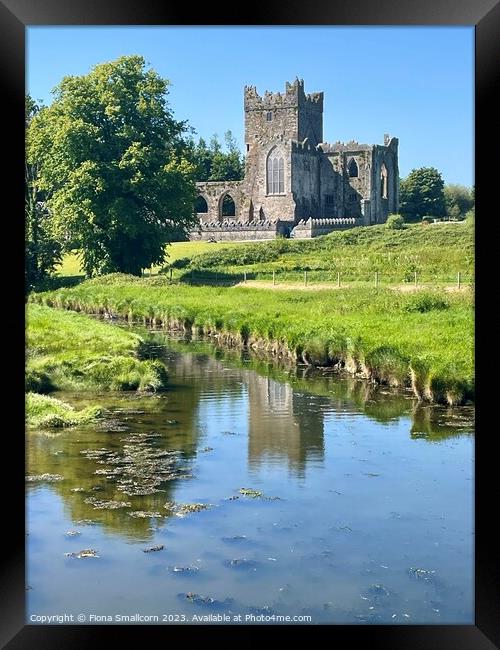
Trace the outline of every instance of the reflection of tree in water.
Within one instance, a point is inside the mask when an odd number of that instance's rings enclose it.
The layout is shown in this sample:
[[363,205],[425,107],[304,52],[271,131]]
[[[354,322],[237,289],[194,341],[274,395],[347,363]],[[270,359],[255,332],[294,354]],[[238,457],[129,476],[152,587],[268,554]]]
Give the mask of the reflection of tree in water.
[[474,408],[471,406],[458,409],[445,406],[433,407],[429,405],[417,404],[412,413],[412,419],[411,436],[416,439],[419,438],[427,440],[430,442],[437,442],[452,437],[457,437],[474,431]]
[[[64,500],[65,507],[74,524],[82,520],[91,520],[113,532],[139,539],[147,539],[153,536],[152,524],[164,520],[148,516],[132,516],[128,513],[161,513],[163,518],[171,515],[163,506],[168,501],[175,501],[175,488],[183,478],[176,478],[176,466],[181,477],[188,474],[190,462],[196,454],[201,434],[199,412],[200,398],[209,390],[214,396],[239,398],[243,392],[243,387],[220,371],[220,363],[210,355],[201,356],[170,351],[166,354],[171,376],[168,392],[161,396],[140,397],[136,395],[120,394],[81,395],[69,393],[59,395],[80,409],[91,403],[99,403],[113,412],[114,417],[109,426],[65,430],[61,432],[30,432],[28,442],[27,475],[60,474],[65,480],[49,484]],[[152,475],[161,476],[161,471],[173,456],[155,454],[179,451],[175,457],[176,463],[172,468],[170,480],[154,481]],[[126,481],[132,480],[139,484],[138,491],[148,491],[148,485],[153,490],[151,494],[126,494],[132,491]],[[129,502],[130,507],[115,507],[120,504],[111,502]],[[113,472],[128,465],[128,472]],[[38,484],[30,483],[28,489],[32,489]],[[103,503],[108,506],[95,508]]]
[[[408,395],[385,388],[381,391],[367,382],[288,364],[256,359],[238,351],[228,352],[203,344],[197,353],[184,343],[167,353],[171,382],[169,391],[162,396],[144,397],[110,394],[87,397],[68,394],[60,396],[80,408],[91,402],[101,404],[115,411],[114,426],[67,430],[52,434],[33,432],[29,433],[27,471],[28,475],[61,474],[65,480],[49,484],[62,498],[73,523],[89,518],[113,532],[139,539],[147,539],[152,536],[151,524],[162,520],[129,516],[129,512],[160,513],[165,517],[171,514],[163,507],[166,501],[174,501],[176,487],[181,479],[173,472],[170,480],[152,481],[154,490],[149,494],[125,494],[123,481],[132,478],[134,472],[119,476],[106,472],[95,474],[96,470],[114,470],[128,452],[124,446],[145,443],[145,456],[136,455],[137,476],[144,478],[144,468],[155,468],[154,453],[176,451],[180,467],[188,466],[197,452],[203,425],[199,406],[204,399],[228,402],[240,400],[247,392],[249,403],[249,429],[248,452],[250,465],[257,465],[267,457],[288,465],[295,475],[303,476],[308,461],[324,459],[324,413],[337,409],[343,412],[364,412],[369,418],[384,422],[406,415],[412,419],[411,436],[432,441],[471,432],[473,425],[473,408],[451,408],[420,405]],[[131,507],[112,509],[93,508],[97,501],[128,501]],[[80,452],[106,450],[111,456]],[[231,372],[223,372],[225,363],[231,364]],[[148,438],[152,432],[160,435]],[[188,472],[182,469],[181,476]]]

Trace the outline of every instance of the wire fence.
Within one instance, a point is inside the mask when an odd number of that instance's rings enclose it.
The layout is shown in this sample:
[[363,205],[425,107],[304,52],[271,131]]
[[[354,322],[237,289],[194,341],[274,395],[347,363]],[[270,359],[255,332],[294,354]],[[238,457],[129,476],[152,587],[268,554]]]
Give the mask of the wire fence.
[[474,287],[474,273],[470,271],[451,272],[447,274],[437,274],[431,271],[417,271],[402,273],[393,273],[374,271],[356,274],[345,272],[322,270],[278,270],[268,271],[240,270],[236,271],[180,269],[169,269],[165,275],[173,282],[179,282],[195,285],[215,285],[228,286],[238,284],[284,286],[288,285],[295,286],[311,287],[325,285],[338,288],[352,286],[365,286],[382,287],[397,286],[421,288],[430,287],[454,287],[459,290]]

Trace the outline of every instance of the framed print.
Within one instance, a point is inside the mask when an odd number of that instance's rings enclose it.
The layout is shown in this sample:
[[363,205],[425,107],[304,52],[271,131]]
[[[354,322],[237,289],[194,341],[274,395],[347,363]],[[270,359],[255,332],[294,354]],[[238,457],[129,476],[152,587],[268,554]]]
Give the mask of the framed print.
[[[7,488],[9,554],[4,555],[2,643],[7,648],[77,646],[124,637],[129,644],[149,636],[208,627],[216,631],[286,627],[327,628],[335,640],[369,642],[383,648],[494,648],[499,641],[495,538],[491,526],[495,472],[487,410],[495,403],[485,363],[489,325],[487,280],[495,277],[486,215],[494,212],[492,159],[500,9],[496,2],[462,3],[296,6],[241,7],[238,17],[202,7],[194,20],[189,8],[106,2],[100,5],[1,0],[3,77],[8,107],[6,186],[12,205],[6,216],[25,208],[25,226],[12,218],[12,250],[26,237],[8,277],[19,322],[12,335],[27,352],[11,387],[27,432],[6,445],[15,473]],[[24,290],[11,280],[20,277],[24,257]],[[476,229],[476,196],[481,220]]]

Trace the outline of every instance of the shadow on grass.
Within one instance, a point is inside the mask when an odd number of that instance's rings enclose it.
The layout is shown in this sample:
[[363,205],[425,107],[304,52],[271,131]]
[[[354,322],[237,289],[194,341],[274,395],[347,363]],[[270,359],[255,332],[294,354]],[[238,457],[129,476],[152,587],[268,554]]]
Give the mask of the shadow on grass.
[[246,280],[251,280],[256,278],[257,274],[252,272],[242,273],[232,273],[198,270],[190,270],[182,274],[178,279],[180,283],[199,286],[209,285],[212,286],[233,286],[243,282]]
[[69,276],[55,276],[48,278],[36,285],[34,291],[38,293],[39,292],[55,290],[61,288],[66,288],[73,287],[81,283],[86,279],[84,275],[73,275]]

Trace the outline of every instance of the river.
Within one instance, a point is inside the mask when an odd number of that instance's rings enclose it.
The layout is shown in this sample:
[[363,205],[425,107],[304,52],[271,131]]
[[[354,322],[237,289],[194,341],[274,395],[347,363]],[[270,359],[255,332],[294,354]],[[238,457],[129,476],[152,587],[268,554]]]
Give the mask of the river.
[[[107,418],[90,427],[27,433],[27,486],[27,622],[49,622],[45,617],[64,614],[76,623],[173,623],[222,622],[237,623],[438,624],[474,624],[474,466],[473,408],[420,407],[411,394],[374,389],[365,382],[301,368],[280,368],[238,352],[225,353],[214,346],[170,339],[157,332],[168,369],[170,390],[158,395],[58,393],[59,397],[79,407],[95,402],[107,408]],[[90,549],[97,557],[78,557],[79,552]]]

